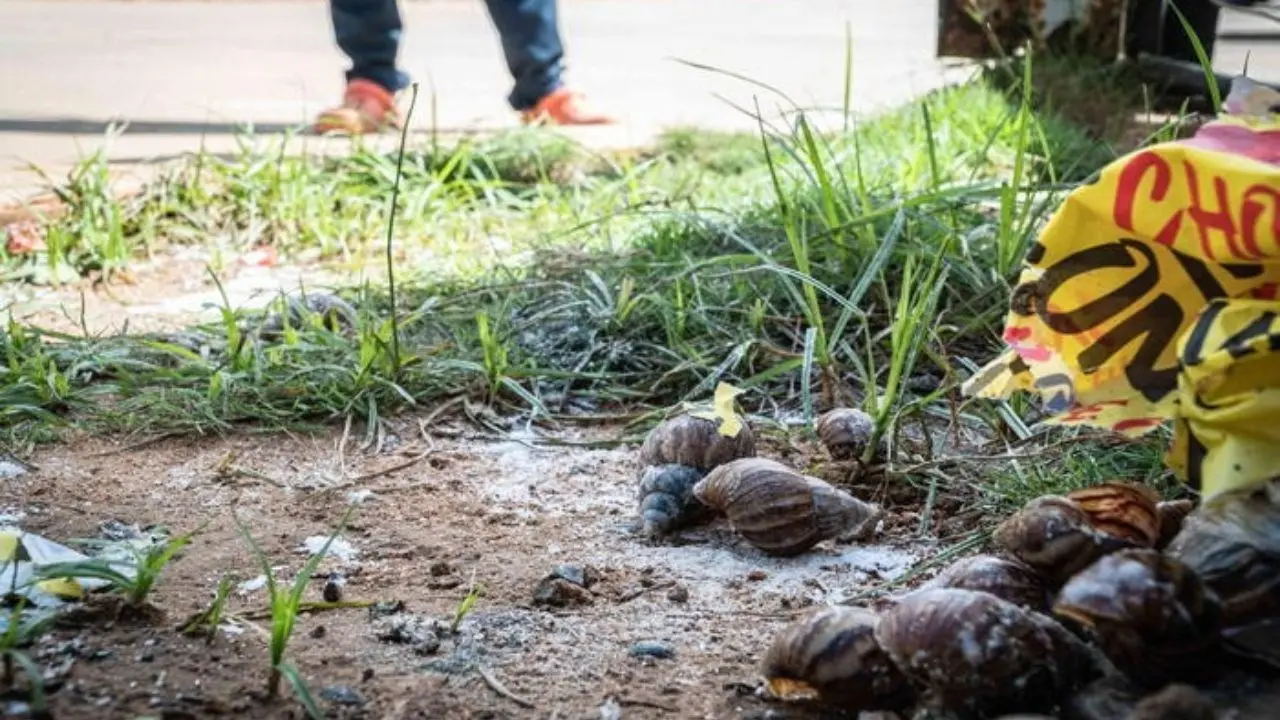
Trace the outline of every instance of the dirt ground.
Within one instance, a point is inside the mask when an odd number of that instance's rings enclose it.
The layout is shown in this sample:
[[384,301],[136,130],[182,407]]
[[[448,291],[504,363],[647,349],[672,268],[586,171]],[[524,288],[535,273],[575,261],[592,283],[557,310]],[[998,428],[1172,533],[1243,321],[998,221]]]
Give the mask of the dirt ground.
[[[755,695],[757,662],[778,628],[812,604],[839,601],[903,572],[924,552],[891,509],[883,531],[866,544],[823,544],[801,557],[785,560],[766,558],[718,524],[695,528],[667,543],[653,544],[630,531],[636,503],[636,449],[534,448],[524,442],[424,436],[412,418],[402,418],[380,452],[361,452],[354,437],[343,446],[340,428],[325,436],[254,436],[167,440],[141,445],[92,437],[44,449],[31,459],[37,470],[6,481],[0,511],[18,519],[23,528],[57,541],[96,536],[103,521],[188,530],[209,518],[211,525],[167,570],[154,596],[163,621],[125,620],[60,630],[38,649],[46,666],[63,665],[50,701],[56,718],[304,717],[294,701],[262,702],[268,660],[262,621],[243,621],[219,634],[211,645],[175,632],[176,626],[208,603],[220,576],[232,570],[248,582],[261,574],[230,516],[237,512],[287,579],[305,562],[304,540],[327,534],[353,500],[359,508],[343,538],[357,553],[347,560],[328,557],[307,595],[317,601],[329,570],[344,573],[343,599],[405,604],[401,612],[377,619],[369,609],[332,610],[302,617],[287,654],[317,693],[351,703],[324,702],[340,718],[749,718],[784,717]],[[565,608],[534,603],[539,581],[562,564],[585,570],[589,590]],[[234,591],[227,612],[241,616],[265,608],[265,589]],[[473,582],[484,587],[483,596],[453,634],[446,627]],[[803,467],[808,449],[775,448],[762,453]],[[666,658],[633,656],[637,643],[659,643],[672,654]],[[426,642],[404,642],[425,628]],[[578,438],[614,436],[607,428]]]

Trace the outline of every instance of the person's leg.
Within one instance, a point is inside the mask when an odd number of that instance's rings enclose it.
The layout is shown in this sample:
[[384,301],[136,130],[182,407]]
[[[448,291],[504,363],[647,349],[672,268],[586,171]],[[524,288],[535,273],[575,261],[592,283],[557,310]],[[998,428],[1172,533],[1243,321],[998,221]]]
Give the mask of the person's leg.
[[408,85],[410,79],[396,67],[402,24],[396,0],[329,0],[335,38],[339,48],[351,59],[351,68],[346,72],[347,86],[342,106],[322,113],[316,128],[319,132],[340,131],[355,133],[376,131],[388,126],[397,126],[400,120],[393,95]]
[[560,124],[596,124],[610,122],[609,118],[585,109],[579,96],[565,89],[562,79],[564,51],[558,25],[556,0],[486,0],[488,11],[500,38],[504,55],[515,85],[507,100],[513,108],[522,113],[527,121],[543,119]]

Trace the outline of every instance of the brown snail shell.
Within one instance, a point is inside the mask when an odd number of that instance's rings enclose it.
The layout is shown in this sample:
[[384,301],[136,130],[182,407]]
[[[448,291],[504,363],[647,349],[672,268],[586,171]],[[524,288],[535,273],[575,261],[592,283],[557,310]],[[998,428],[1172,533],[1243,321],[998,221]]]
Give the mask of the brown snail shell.
[[702,503],[725,513],[735,531],[751,544],[766,553],[778,556],[793,556],[802,553],[822,541],[843,536],[860,536],[872,530],[881,513],[877,505],[864,502],[818,479],[802,475],[775,461],[758,458],[746,458],[729,462],[714,469],[693,488],[694,495]]
[[1061,496],[1047,495],[1033,500],[1000,524],[993,533],[993,539],[996,544],[1043,575],[1053,589],[1059,587],[1069,578],[1105,554],[1133,546],[1128,541],[1101,532],[1094,528],[1087,513],[1075,502]]
[[1065,497],[1078,505],[1089,518],[1091,525],[1100,532],[1128,541],[1136,547],[1154,547],[1160,536],[1160,518],[1157,508],[1160,496],[1152,489],[1139,483],[1119,482],[1108,482],[1068,493]]
[[684,414],[667,420],[659,424],[650,432],[640,450],[641,464],[648,466],[675,464],[684,465],[705,472],[732,460],[755,456],[754,436],[750,428],[739,415],[740,431],[733,437],[727,437],[719,433],[719,422]]
[[693,486],[704,477],[705,473],[694,468],[682,465],[669,464],[646,467],[641,475],[639,486],[639,512],[642,532],[647,536],[654,537],[666,534],[697,521],[708,514],[706,507],[693,497]]
[[1006,559],[990,555],[975,555],[958,561],[948,566],[922,587],[927,588],[958,588],[986,592],[1028,609],[1039,611],[1048,610],[1049,594],[1042,577],[1031,567],[1019,561]]
[[841,461],[859,459],[874,436],[875,421],[869,414],[859,409],[849,408],[836,408],[824,414],[817,420],[815,429],[821,441],[833,460]]
[[866,608],[833,606],[819,609],[783,629],[766,652],[761,664],[761,671],[770,692],[781,699],[814,699],[849,710],[898,709],[910,703],[914,694],[906,678],[874,639],[879,616]]
[[1072,620],[1090,630],[1104,654],[1128,677],[1141,685],[1159,686],[1171,680],[1190,678],[1203,679],[1212,664],[1211,658],[1218,645],[1222,609],[1216,597],[1185,564],[1151,549],[1129,549],[1104,556],[1068,581],[1061,590],[1053,606],[1053,614]]
[[1157,510],[1160,520],[1160,537],[1155,546],[1159,550],[1167,547],[1181,530],[1186,518],[1195,508],[1194,501],[1187,499],[1165,501],[1158,503]]
[[929,690],[935,700],[948,709],[961,709],[991,715],[1010,712],[1037,712],[1050,710],[1061,696],[1091,678],[1089,656],[1082,643],[1050,619],[985,592],[955,588],[929,588],[910,593],[883,614],[875,638],[908,678]]
[[1280,506],[1264,491],[1232,493],[1212,500],[1188,515],[1181,530],[1166,551],[1191,569],[1222,600],[1225,626],[1239,626],[1280,615]]

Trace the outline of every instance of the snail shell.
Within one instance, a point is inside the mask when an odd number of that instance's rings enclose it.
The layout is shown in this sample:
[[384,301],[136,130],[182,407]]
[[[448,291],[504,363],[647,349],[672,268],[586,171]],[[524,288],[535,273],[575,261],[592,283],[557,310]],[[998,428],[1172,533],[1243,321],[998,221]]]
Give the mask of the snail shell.
[[880,618],[873,612],[862,607],[832,606],[820,609],[784,628],[775,639],[762,660],[761,670],[770,693],[784,699],[816,699],[848,710],[897,709],[909,704],[914,694],[907,680],[876,641],[875,632]]
[[717,467],[695,485],[693,492],[699,501],[726,514],[735,531],[754,546],[768,554],[779,556],[793,556],[804,552],[821,541],[847,535],[857,537],[873,529],[881,514],[878,506],[864,502],[820,480],[802,475],[775,461],[757,458],[747,458],[733,461]]
[[996,544],[1043,575],[1053,588],[1059,587],[1069,578],[1105,554],[1133,546],[1128,541],[1100,532],[1094,528],[1087,513],[1076,503],[1064,497],[1048,495],[1034,499],[1000,524],[993,533],[993,539]]
[[948,566],[922,587],[927,588],[958,588],[986,592],[1023,607],[1038,611],[1048,610],[1049,594],[1042,577],[1031,567],[1017,560],[1010,560],[989,555],[977,555],[962,559]]
[[1153,547],[1160,538],[1160,517],[1157,507],[1159,496],[1153,489],[1139,483],[1119,482],[1109,482],[1067,493],[1066,498],[1076,503],[1089,518],[1091,525],[1100,532],[1128,541],[1137,547]]
[[821,441],[828,451],[832,459],[839,461],[859,459],[874,435],[875,425],[874,419],[867,413],[859,409],[845,408],[837,408],[826,413],[818,419],[815,429]]
[[1088,627],[1103,652],[1121,672],[1139,684],[1157,687],[1168,681],[1192,677],[1203,680],[1213,663],[1209,659],[1218,644],[1222,608],[1214,595],[1187,566],[1173,558],[1148,549],[1131,549],[1104,556],[1066,583],[1054,603],[1053,613]]
[[928,689],[943,706],[993,715],[1008,712],[1037,712],[1050,710],[1060,696],[1090,679],[1090,658],[1082,643],[1051,619],[984,592],[954,588],[929,588],[910,593],[883,614],[876,631],[876,640],[908,678]]
[[[314,292],[288,298],[285,303],[289,326],[296,329],[305,326],[309,315],[319,315],[324,326],[339,332],[350,332],[357,326],[357,313],[354,307],[338,296],[326,293]],[[279,338],[284,331],[285,323],[282,313],[273,313],[265,321],[259,333],[260,337],[270,340]]]
[[640,460],[643,465],[679,464],[706,472],[726,462],[755,455],[754,436],[749,426],[739,417],[741,428],[735,437],[727,437],[719,433],[719,422],[686,415],[680,415],[659,424],[650,432],[640,450]]
[[639,489],[639,513],[644,534],[653,537],[669,533],[683,526],[696,521],[706,513],[706,508],[693,497],[693,486],[706,475],[702,471],[683,465],[668,464],[646,467],[640,478]]
[[1180,499],[1171,501],[1163,501],[1157,504],[1157,510],[1160,520],[1160,537],[1155,546],[1158,549],[1164,549],[1168,546],[1181,530],[1186,518],[1195,508],[1194,501],[1187,499]]
[[1225,626],[1238,626],[1280,615],[1280,507],[1264,491],[1234,493],[1216,498],[1188,515],[1181,530],[1166,551],[1189,567],[1222,600]]

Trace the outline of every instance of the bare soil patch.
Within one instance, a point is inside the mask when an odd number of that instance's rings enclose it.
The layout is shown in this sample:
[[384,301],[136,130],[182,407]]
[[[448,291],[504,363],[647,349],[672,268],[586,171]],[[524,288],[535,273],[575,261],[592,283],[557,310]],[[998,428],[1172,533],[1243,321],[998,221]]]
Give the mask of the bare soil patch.
[[[310,437],[280,435],[168,440],[130,447],[129,442],[90,437],[43,450],[33,460],[36,471],[4,481],[5,511],[20,516],[21,527],[58,541],[96,535],[105,520],[186,531],[209,517],[211,525],[166,572],[153,599],[165,620],[93,620],[55,632],[36,649],[46,667],[60,666],[50,704],[57,718],[200,717],[304,717],[292,698],[268,704],[260,698],[266,679],[265,620],[244,621],[207,644],[174,628],[208,603],[220,576],[231,570],[247,581],[261,574],[230,516],[237,512],[287,579],[305,562],[304,540],[328,534],[352,498],[360,506],[343,538],[358,553],[347,561],[327,557],[306,598],[317,601],[330,570],[344,573],[343,599],[403,604],[403,610],[380,617],[365,608],[322,611],[301,617],[288,655],[335,717],[420,718],[610,717],[641,718],[781,717],[755,695],[757,661],[778,629],[810,605],[847,599],[903,572],[927,550],[916,540],[910,508],[889,505],[885,524],[870,544],[824,544],[796,559],[771,559],[740,541],[721,522],[692,529],[666,544],[649,543],[629,529],[635,510],[636,448],[532,447],[522,441],[456,437],[425,442],[414,419],[404,418],[378,451],[362,452],[339,431]],[[541,579],[565,564],[587,574],[587,591],[570,595],[562,608],[533,602]],[[266,608],[265,590],[234,591],[227,612],[244,617]],[[809,464],[811,447],[773,447],[760,452],[800,467]],[[473,582],[485,594],[452,633],[448,625]],[[608,428],[569,437],[577,441],[617,436]]]

